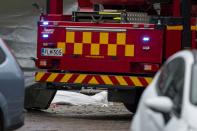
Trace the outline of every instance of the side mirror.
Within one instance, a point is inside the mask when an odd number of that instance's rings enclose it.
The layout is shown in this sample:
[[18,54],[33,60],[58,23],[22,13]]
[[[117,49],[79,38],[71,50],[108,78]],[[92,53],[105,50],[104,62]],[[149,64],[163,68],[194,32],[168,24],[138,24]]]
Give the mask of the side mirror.
[[146,106],[152,110],[157,112],[164,113],[170,113],[172,111],[173,107],[173,103],[170,98],[166,97],[157,97],[153,98],[150,98],[145,101],[145,106]]

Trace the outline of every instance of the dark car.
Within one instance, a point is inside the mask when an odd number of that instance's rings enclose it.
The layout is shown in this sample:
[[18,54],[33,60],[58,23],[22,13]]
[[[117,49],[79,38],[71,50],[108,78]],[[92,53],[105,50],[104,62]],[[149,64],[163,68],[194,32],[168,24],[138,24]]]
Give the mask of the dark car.
[[25,92],[24,83],[24,78],[23,73],[20,68],[15,58],[9,49],[4,42],[0,39],[0,131],[14,130],[20,127],[24,124],[24,112],[23,114],[24,108],[24,90]]

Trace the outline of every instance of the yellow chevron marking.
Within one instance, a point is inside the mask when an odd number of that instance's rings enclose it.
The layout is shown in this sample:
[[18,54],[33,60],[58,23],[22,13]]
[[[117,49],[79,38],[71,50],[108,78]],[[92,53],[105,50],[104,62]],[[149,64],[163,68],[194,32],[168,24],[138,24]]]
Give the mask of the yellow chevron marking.
[[115,44],[109,44],[108,47],[108,56],[117,56],[117,45]]
[[35,81],[40,81],[41,79],[45,74],[44,72],[39,72],[36,74]]
[[75,41],[75,32],[66,32],[66,43],[74,43]]
[[144,86],[142,84],[137,77],[130,77],[130,78],[136,87],[137,86]]
[[99,55],[100,53],[100,48],[99,44],[91,44],[91,55]]
[[118,81],[120,84],[121,85],[129,85],[127,83],[122,76],[115,76],[115,77]]
[[134,56],[134,45],[125,45],[125,56],[131,57]]
[[109,42],[109,33],[100,33],[100,44],[108,44]]
[[150,84],[151,83],[153,79],[151,78],[146,77],[145,80],[148,81],[146,82]]
[[57,73],[52,73],[48,78],[46,81],[49,82],[54,82],[54,81],[58,75]]
[[65,74],[63,78],[62,78],[60,82],[68,82],[68,80],[74,75],[72,74]]
[[95,77],[91,77],[93,78],[87,83],[92,84],[99,84],[99,83],[96,79]]
[[62,51],[65,55],[66,51],[66,46],[64,42],[58,42],[57,44],[57,48],[63,49],[62,50]]
[[126,43],[126,33],[117,33],[117,44],[120,45],[125,45]]
[[86,77],[87,75],[82,74],[78,76],[74,83],[82,83],[82,82]]
[[82,55],[83,49],[83,44],[81,43],[74,43],[74,54],[77,55]]
[[92,33],[90,32],[83,32],[83,43],[91,43],[92,39]]
[[113,84],[109,77],[107,76],[102,75],[101,77],[105,84],[109,85],[113,85]]

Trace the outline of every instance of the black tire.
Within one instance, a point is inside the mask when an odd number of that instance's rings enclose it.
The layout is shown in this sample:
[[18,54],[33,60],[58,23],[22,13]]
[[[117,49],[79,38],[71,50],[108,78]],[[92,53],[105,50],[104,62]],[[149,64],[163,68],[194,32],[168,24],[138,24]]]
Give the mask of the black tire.
[[134,104],[124,103],[124,105],[127,109],[129,111],[133,113],[135,113],[137,109],[137,104]]
[[144,90],[143,88],[139,88],[137,89],[136,90],[136,95],[134,103],[130,104],[132,103],[124,103],[124,105],[127,109],[129,111],[133,113],[136,113],[139,101],[140,101],[140,98]]
[[0,110],[0,131],[4,131],[4,120],[2,112]]

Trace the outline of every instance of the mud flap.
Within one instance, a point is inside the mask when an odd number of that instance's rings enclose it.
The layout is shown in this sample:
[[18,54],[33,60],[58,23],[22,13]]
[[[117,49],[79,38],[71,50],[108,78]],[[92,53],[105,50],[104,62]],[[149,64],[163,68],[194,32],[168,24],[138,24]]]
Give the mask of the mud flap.
[[144,88],[135,88],[121,89],[117,89],[109,88],[108,91],[108,100],[114,102],[122,102],[125,106],[130,112],[135,113],[137,108],[138,104],[139,101],[143,91],[144,91]]
[[57,91],[58,90],[53,90],[47,89],[45,84],[38,83],[32,86],[27,88],[25,92],[25,108],[28,109],[48,109]]

